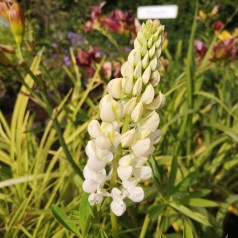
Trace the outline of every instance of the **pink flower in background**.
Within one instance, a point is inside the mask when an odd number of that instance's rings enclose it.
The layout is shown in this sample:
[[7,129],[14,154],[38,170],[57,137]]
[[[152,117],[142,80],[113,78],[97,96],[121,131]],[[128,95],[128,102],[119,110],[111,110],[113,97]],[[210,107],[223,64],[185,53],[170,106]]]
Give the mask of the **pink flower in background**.
[[205,55],[208,49],[208,46],[201,41],[199,40],[195,40],[194,44],[197,55],[199,59],[202,59]]

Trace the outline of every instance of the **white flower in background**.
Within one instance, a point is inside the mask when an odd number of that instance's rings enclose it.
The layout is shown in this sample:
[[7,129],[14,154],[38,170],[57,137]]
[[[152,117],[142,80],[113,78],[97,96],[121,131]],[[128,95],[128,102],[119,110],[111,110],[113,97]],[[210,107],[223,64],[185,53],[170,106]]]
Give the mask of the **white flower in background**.
[[141,202],[145,195],[142,187],[138,186],[140,182],[152,178],[152,169],[146,163],[154,151],[156,145],[159,141],[161,137],[161,132],[158,128],[160,121],[158,110],[165,104],[165,96],[155,88],[160,83],[160,75],[158,69],[160,63],[159,59],[163,42],[163,32],[164,28],[158,20],[148,20],[142,27],[138,33],[134,43],[134,48],[130,53],[127,60],[121,67],[121,78],[115,78],[109,82],[107,88],[108,94],[104,95],[99,104],[101,124],[96,120],[91,121],[88,126],[88,132],[92,139],[88,143],[86,147],[86,152],[88,160],[83,172],[85,179],[83,183],[83,190],[90,194],[88,199],[91,205],[101,204],[105,197],[112,197],[111,210],[117,216],[121,216],[126,210],[126,204],[123,199],[128,198],[134,202]]

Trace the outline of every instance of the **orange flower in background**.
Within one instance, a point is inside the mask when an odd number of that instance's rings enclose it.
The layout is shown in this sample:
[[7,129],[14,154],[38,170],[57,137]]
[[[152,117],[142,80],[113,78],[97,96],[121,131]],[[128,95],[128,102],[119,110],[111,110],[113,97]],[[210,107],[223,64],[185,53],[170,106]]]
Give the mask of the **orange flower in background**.
[[15,1],[9,1],[1,0],[0,3],[0,15],[7,20],[10,24],[10,26],[16,42],[19,47],[22,44],[24,32],[25,24],[25,18],[22,10],[19,4]]

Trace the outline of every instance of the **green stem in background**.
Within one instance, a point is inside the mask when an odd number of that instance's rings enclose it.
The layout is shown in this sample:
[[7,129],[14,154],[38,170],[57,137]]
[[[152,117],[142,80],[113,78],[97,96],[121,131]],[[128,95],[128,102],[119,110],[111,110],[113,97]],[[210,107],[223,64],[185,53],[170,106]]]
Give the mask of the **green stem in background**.
[[21,62],[24,60],[23,57],[21,48],[18,44],[16,54],[18,58],[20,61]]
[[148,213],[145,217],[142,228],[140,234],[139,238],[144,238],[146,236],[146,232],[147,232],[150,220]]
[[[63,136],[59,122],[57,118],[57,117],[51,115],[54,115],[53,108],[52,108],[48,94],[45,88],[43,87],[41,87],[41,91],[43,99],[43,100],[45,103],[45,108],[48,114],[51,118],[57,134],[60,144],[61,145],[66,157],[66,158],[71,165],[72,167],[79,176],[83,179],[83,175],[81,170],[77,165],[73,159],[68,148]],[[33,73],[26,64],[26,63],[23,62],[22,66],[32,78],[38,85],[39,86],[41,86],[39,80]]]
[[[195,72],[194,52],[194,48],[193,43],[194,45],[194,40],[197,23],[198,2],[196,2],[196,8],[193,21],[192,30],[190,38],[188,50],[186,62],[186,74],[187,94],[187,103],[188,109],[193,109],[194,107],[194,101],[193,94],[194,90]],[[192,134],[192,119],[193,115],[189,113],[186,119],[187,133],[188,137],[187,138],[187,156],[189,156],[189,158],[191,154]]]

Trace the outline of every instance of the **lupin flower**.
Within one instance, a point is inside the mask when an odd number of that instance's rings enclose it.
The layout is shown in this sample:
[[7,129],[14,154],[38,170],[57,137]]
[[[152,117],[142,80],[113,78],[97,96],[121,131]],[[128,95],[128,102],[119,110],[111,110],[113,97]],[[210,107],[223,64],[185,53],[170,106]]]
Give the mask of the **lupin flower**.
[[165,101],[165,97],[161,92],[157,92],[155,87],[160,83],[159,60],[163,43],[163,35],[164,27],[160,24],[159,20],[148,20],[141,28],[134,42],[134,48],[130,53],[127,60],[121,67],[121,73],[122,77],[113,79],[109,83],[107,89],[108,93],[101,100],[99,105],[101,124],[96,120],[91,121],[88,126],[88,132],[92,139],[88,143],[86,147],[86,153],[89,159],[84,169],[84,174],[85,180],[83,184],[83,191],[90,193],[89,200],[91,205],[102,203],[104,197],[111,197],[112,201],[110,206],[113,213],[117,216],[121,216],[126,210],[126,204],[123,199],[128,198],[134,202],[141,202],[144,198],[144,191],[139,182],[152,178],[152,169],[146,163],[152,155],[161,136],[161,132],[158,128],[160,121],[158,111],[163,105]]

